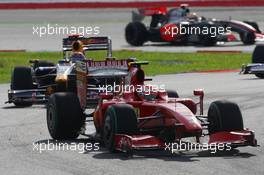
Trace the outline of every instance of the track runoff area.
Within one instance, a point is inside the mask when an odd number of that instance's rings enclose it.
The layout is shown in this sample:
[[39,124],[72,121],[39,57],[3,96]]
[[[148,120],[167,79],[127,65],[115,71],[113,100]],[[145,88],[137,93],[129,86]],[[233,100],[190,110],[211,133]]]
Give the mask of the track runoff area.
[[[126,41],[124,35],[125,26],[131,21],[132,17],[131,11],[136,9],[124,8],[126,9],[113,9],[49,9],[35,10],[31,9],[25,10],[0,10],[0,19],[2,22],[0,30],[0,36],[3,40],[0,44],[1,50],[17,50],[40,51],[61,51],[61,40],[67,33],[60,32],[62,33],[54,32],[60,27],[72,29],[72,28],[76,31],[84,32],[88,35],[109,36],[113,39],[113,50],[119,50],[124,49],[150,51],[175,52],[193,52],[206,50],[215,51],[233,51],[252,52],[254,48],[254,45],[245,46],[240,42],[236,42],[220,43],[216,46],[209,47],[197,46],[173,46],[162,43],[154,43],[148,42],[142,47],[131,47]],[[191,11],[196,13],[200,16],[204,16],[208,18],[214,18],[226,20],[231,18],[236,20],[245,21],[256,21],[259,25],[260,29],[264,29],[264,22],[262,17],[264,13],[261,7],[190,7]],[[50,28],[50,34],[47,33],[48,28]],[[43,30],[40,33],[40,28]]]

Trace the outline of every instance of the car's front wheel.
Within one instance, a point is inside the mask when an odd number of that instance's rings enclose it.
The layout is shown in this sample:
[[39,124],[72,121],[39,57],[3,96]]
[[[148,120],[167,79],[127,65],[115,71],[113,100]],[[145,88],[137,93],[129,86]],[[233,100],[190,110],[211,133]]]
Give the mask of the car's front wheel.
[[147,35],[148,33],[146,27],[143,23],[139,22],[132,22],[128,24],[125,29],[125,36],[126,40],[130,45],[135,46],[142,46],[147,39]]
[[[15,67],[12,74],[11,81],[11,90],[28,90],[33,89],[33,85],[32,70],[30,67]],[[15,101],[14,104],[19,107],[24,107],[33,105],[32,104],[32,102],[20,101]]]
[[85,118],[81,108],[80,105],[78,98],[74,93],[66,92],[61,92],[59,93],[55,93],[50,96],[47,106],[47,124],[49,132],[52,138],[57,140],[68,139],[73,139],[77,138],[82,127],[85,121]]
[[115,135],[118,134],[126,134],[130,135],[137,134],[138,130],[137,123],[137,117],[135,111],[131,105],[125,104],[116,104],[108,107],[106,112],[105,115],[105,120],[103,130],[103,139],[105,146],[109,151],[114,152],[115,150]]
[[243,121],[240,109],[239,109],[238,105],[232,102],[226,101],[214,101],[216,102],[212,102],[209,108],[208,112],[208,116],[209,126],[208,125],[209,134],[212,134],[216,132],[225,131],[238,131],[243,130]]

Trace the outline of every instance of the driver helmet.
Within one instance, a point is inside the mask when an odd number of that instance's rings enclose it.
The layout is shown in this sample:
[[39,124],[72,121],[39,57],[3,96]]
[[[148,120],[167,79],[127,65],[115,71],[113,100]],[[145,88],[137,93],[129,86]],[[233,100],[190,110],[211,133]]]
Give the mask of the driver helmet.
[[83,45],[81,41],[79,40],[75,41],[74,41],[72,45],[72,50],[73,54],[75,52],[83,52]]
[[78,41],[74,41],[72,45],[72,51],[71,60],[73,63],[77,61],[83,61],[85,58],[83,51],[83,45],[81,41],[77,40]]
[[189,5],[187,4],[182,4],[181,3],[180,8],[182,11],[182,16],[187,16],[190,12],[189,7],[188,9]]

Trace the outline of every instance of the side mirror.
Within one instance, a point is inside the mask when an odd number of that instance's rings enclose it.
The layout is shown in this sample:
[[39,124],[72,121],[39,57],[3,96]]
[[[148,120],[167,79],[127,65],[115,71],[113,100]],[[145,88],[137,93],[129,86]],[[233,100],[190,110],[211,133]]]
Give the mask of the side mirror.
[[195,89],[193,92],[194,95],[197,96],[204,96],[204,92],[203,89]]
[[193,93],[195,96],[199,96],[200,98],[199,102],[195,105],[198,105],[199,103],[200,107],[200,115],[203,115],[203,105],[204,93],[203,89],[195,89],[193,92]]

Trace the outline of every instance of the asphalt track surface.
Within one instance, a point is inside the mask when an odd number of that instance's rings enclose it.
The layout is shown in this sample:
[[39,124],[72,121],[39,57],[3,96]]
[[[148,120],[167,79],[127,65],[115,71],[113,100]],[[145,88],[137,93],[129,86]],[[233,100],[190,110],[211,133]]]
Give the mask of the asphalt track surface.
[[[53,25],[75,27],[85,27],[89,26],[93,27],[100,26],[100,35],[106,35],[111,37],[113,41],[113,49],[129,49],[134,50],[157,51],[180,52],[190,52],[200,50],[235,50],[247,52],[251,52],[254,48],[254,45],[250,46],[245,46],[240,42],[221,44],[215,47],[183,46],[172,46],[162,43],[146,43],[146,45],[142,47],[132,47],[127,44],[124,38],[124,29],[126,25],[131,19],[131,11],[134,9],[55,9],[51,10],[0,10],[0,36],[1,40],[0,45],[0,50],[25,49],[31,51],[56,51],[61,50],[62,38],[66,36],[62,34],[52,35],[47,35],[40,37],[35,32],[33,35],[33,27],[47,26],[47,24]],[[223,7],[201,8],[196,8],[196,7],[191,9],[199,15],[211,18],[226,19],[230,18],[240,20],[250,20],[257,21],[261,29],[264,30],[264,14],[263,7]]]
[[[115,175],[120,174],[169,174],[220,174],[246,174],[264,174],[264,151],[263,147],[264,143],[264,139],[263,98],[264,98],[263,89],[264,80],[258,79],[250,75],[241,76],[236,73],[190,73],[186,74],[164,75],[154,77],[153,83],[165,84],[167,88],[177,90],[181,97],[192,97],[192,90],[196,88],[204,88],[205,92],[205,108],[207,112],[209,103],[218,99],[227,99],[239,103],[244,119],[244,125],[255,131],[260,147],[243,147],[231,152],[225,153],[211,154],[207,151],[177,152],[174,154],[162,151],[152,151],[136,153],[133,158],[127,158],[122,154],[115,154],[109,153],[101,146],[99,151],[85,151],[85,153],[78,153],[78,151],[44,151],[41,153],[34,149],[33,143],[41,143],[46,146],[48,141],[53,142],[49,136],[46,124],[46,117],[45,108],[40,105],[27,108],[16,108],[11,104],[3,104],[7,97],[8,84],[0,85],[0,170],[1,174],[17,175],[40,174],[63,174],[67,175],[72,174],[76,175],[81,174],[111,174]],[[89,143],[90,141],[84,138],[73,141],[75,143]],[[63,143],[68,143],[72,141],[60,142]],[[91,124],[89,128],[92,130]]]

